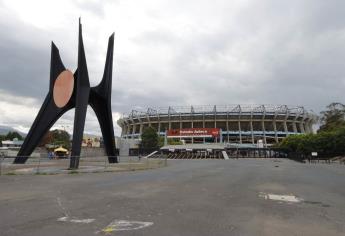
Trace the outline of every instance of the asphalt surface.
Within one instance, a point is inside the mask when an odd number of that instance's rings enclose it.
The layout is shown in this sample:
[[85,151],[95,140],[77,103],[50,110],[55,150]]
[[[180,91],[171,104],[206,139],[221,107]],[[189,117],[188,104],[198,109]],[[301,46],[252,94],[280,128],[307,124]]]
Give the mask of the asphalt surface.
[[[337,164],[303,164],[287,160],[259,159],[233,159],[229,160],[171,160],[168,167],[144,171],[115,173],[95,173],[48,175],[0,176],[0,235],[31,235],[35,236],[46,235],[54,236],[61,235],[176,235],[336,235],[345,235],[345,166]],[[287,195],[296,197],[299,202],[278,201],[264,198],[265,194]]]

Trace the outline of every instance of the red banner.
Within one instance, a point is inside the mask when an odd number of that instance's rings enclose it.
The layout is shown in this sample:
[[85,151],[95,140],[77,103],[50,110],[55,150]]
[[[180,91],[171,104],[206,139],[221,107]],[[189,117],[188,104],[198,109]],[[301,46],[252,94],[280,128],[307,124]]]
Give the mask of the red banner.
[[169,129],[167,132],[167,137],[174,138],[195,137],[218,137],[220,134],[220,129],[216,128],[187,128],[183,129]]

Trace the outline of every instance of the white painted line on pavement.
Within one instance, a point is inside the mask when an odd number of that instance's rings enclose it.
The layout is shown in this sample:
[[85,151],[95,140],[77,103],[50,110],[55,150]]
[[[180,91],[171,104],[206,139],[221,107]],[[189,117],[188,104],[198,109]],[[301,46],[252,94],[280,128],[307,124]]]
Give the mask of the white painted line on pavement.
[[61,217],[57,219],[57,221],[64,222],[79,223],[84,223],[86,224],[91,223],[95,221],[95,219],[77,219],[79,218],[64,216],[66,217]]
[[280,195],[276,194],[260,193],[259,196],[267,200],[270,200],[283,202],[298,203],[304,200],[293,195]]

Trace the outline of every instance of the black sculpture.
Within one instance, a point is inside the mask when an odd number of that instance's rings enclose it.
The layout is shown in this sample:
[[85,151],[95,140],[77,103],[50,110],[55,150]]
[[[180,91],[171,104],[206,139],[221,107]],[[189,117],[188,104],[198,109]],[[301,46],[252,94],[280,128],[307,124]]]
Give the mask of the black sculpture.
[[98,86],[90,88],[88,73],[82,36],[82,26],[79,19],[78,61],[78,67],[74,74],[65,68],[61,60],[58,49],[52,41],[51,58],[50,81],[49,91],[35,120],[14,162],[15,163],[25,163],[28,158],[43,137],[52,126],[64,113],[73,108],[75,108],[74,128],[71,154],[70,167],[72,169],[78,168],[84,127],[87,108],[88,104],[92,107],[98,119],[102,133],[108,159],[109,163],[117,163],[117,158],[115,150],[115,142],[111,109],[112,70],[113,58],[114,32],[109,38],[107,53],[103,77]]

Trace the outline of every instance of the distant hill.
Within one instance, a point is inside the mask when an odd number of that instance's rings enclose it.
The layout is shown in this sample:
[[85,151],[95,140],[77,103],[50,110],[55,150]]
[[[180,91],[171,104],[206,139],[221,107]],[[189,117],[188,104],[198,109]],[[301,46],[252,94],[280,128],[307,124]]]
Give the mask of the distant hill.
[[[8,126],[0,125],[0,135],[5,135],[9,132],[18,132],[21,136],[26,137],[27,133],[22,132],[12,127]],[[102,137],[102,135],[98,135],[93,133],[90,133],[86,131],[85,133],[84,131],[84,135],[89,137],[92,138],[98,138]],[[71,140],[73,135],[69,133],[71,137]]]
[[21,136],[25,137],[27,134],[17,130],[9,126],[6,126],[0,125],[0,135],[5,135],[9,132],[18,132]]

